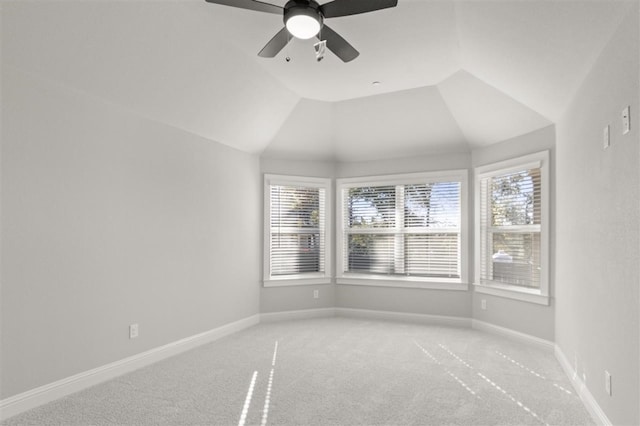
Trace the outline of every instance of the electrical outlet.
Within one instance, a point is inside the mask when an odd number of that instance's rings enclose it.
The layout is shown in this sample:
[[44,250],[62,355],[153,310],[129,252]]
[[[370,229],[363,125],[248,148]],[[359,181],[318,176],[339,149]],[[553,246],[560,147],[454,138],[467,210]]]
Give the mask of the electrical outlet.
[[132,339],[137,338],[139,334],[139,326],[136,322],[136,324],[131,324],[129,327],[129,338]]
[[612,395],[611,380],[611,374],[607,371],[605,371],[605,389],[606,393],[610,396]]
[[313,297],[314,299],[318,299],[319,297],[319,290],[314,290],[313,293]]
[[630,129],[630,107],[628,106],[623,109],[622,114],[622,126],[623,130],[622,135],[629,133]]
[[486,300],[487,299],[482,299],[481,302],[481,308],[482,310],[486,310],[487,309]]
[[608,125],[604,127],[603,132],[603,149],[605,149],[609,148],[610,144],[610,125]]

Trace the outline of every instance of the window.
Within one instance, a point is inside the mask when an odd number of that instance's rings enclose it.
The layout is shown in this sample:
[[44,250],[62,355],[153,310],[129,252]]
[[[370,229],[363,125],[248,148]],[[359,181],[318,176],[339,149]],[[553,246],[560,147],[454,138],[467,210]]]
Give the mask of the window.
[[342,179],[337,180],[339,210],[337,215],[338,219],[337,246],[338,284],[395,285],[411,287],[466,289],[466,191],[467,171],[456,171],[447,173],[427,173],[368,178]]
[[546,151],[517,159],[476,169],[476,291],[544,304],[548,304],[548,154]]
[[327,179],[265,175],[265,239],[264,280],[266,286],[329,283],[331,271],[328,252],[331,246],[329,239],[329,221],[331,180]]

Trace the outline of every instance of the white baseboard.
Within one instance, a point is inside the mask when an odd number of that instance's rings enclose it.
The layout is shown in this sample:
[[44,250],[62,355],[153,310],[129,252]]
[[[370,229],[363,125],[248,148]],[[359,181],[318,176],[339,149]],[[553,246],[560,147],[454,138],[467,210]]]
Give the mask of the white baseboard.
[[474,319],[472,321],[472,328],[478,330],[500,335],[521,341],[526,343],[535,345],[550,352],[553,352],[555,346],[553,342],[534,336],[510,329],[482,321]]
[[586,408],[591,415],[594,421],[599,425],[608,426],[613,425],[607,417],[585,384],[571,366],[570,363],[558,345],[555,345],[554,353],[556,358],[578,394]]
[[314,309],[266,313],[245,318],[199,334],[78,374],[28,391],[5,399],[0,400],[0,421],[41,405],[162,360],[258,324],[262,322],[268,322],[340,316],[344,317],[432,324],[476,329],[501,335],[535,345],[554,352],[557,359],[593,418],[598,424],[612,425],[583,382],[573,371],[567,359],[558,346],[549,341],[500,326],[469,318],[348,308],[322,308]]
[[426,324],[451,326],[469,328],[471,325],[471,321],[469,318],[422,314],[372,310],[348,308],[336,308],[336,312],[337,316],[356,318],[361,318],[392,321],[400,321]]
[[0,400],[0,421],[41,405],[127,373],[213,341],[258,324],[260,320],[260,315],[254,315],[193,336],[188,337],[121,360],[50,383],[46,385]]
[[260,315],[260,322],[266,323],[279,321],[309,319],[316,318],[332,317],[336,316],[336,312],[335,308],[320,308],[316,309],[310,309],[289,311],[285,311],[269,313],[264,313]]

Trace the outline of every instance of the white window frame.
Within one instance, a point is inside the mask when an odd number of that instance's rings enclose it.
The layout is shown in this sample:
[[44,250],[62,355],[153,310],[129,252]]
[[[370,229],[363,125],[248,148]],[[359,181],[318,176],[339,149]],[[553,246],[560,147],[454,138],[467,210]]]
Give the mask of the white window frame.
[[[332,180],[327,178],[306,177],[270,174],[264,174],[264,214],[263,237],[264,241],[263,252],[263,287],[274,287],[303,285],[330,284],[332,280],[332,260],[333,256],[332,231],[333,203]],[[325,192],[324,224],[320,225],[325,238],[324,255],[324,272],[271,276],[271,248],[270,244],[271,232],[270,226],[271,198],[271,193],[270,189],[272,185],[324,188]]]
[[[469,221],[468,210],[468,173],[467,169],[436,172],[432,172],[336,179],[336,284],[393,287],[417,288],[465,291],[469,289],[469,271],[468,264],[469,254],[468,225]],[[354,187],[396,185],[423,183],[426,182],[460,182],[461,211],[460,226],[460,262],[461,274],[460,278],[441,278],[392,276],[392,277],[374,274],[358,273],[344,273],[344,238],[345,234],[343,213],[344,203],[343,190]]]
[[[550,271],[549,252],[550,248],[549,239],[550,216],[549,211],[550,189],[550,156],[548,150],[535,153],[475,168],[474,192],[475,196],[475,239],[474,250],[475,254],[474,287],[476,292],[534,303],[544,305],[549,305],[549,283]],[[494,282],[481,282],[482,251],[481,246],[482,237],[481,220],[481,179],[539,167],[541,176],[541,219],[540,242],[540,262],[541,268],[539,289],[534,289]]]

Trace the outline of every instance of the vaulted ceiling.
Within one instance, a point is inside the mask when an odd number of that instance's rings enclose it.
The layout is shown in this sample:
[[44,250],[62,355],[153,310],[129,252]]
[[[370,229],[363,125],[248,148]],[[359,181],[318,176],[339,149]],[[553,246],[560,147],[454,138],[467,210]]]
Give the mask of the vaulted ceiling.
[[[315,60],[312,41],[293,40],[275,59],[260,58],[256,54],[283,25],[281,16],[206,3],[202,0],[46,1],[8,2],[2,5],[2,64],[120,106],[135,113],[245,151],[270,157],[354,161],[447,152],[465,152],[548,126],[559,119],[588,71],[634,1],[513,0],[509,1],[399,0],[397,8],[333,19],[327,22],[361,53],[356,60],[345,64],[329,53],[321,63]],[[282,6],[286,0],[272,0]]]

